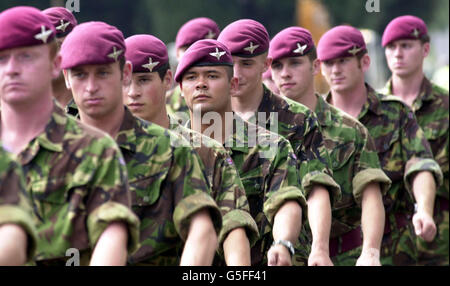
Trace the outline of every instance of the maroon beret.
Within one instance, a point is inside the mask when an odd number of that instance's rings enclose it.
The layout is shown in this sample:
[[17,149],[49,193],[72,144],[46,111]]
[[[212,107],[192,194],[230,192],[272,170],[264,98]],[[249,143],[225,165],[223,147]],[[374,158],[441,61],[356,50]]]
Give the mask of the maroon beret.
[[367,51],[365,41],[361,32],[357,29],[351,26],[344,25],[335,27],[326,32],[320,39],[317,47],[317,51],[318,57],[320,61],[325,61],[334,59],[342,57],[346,57],[355,56],[363,52]]
[[125,42],[122,32],[115,27],[102,22],[86,22],[75,27],[72,32],[68,34],[61,47],[62,63],[61,65],[63,69],[69,69],[77,66],[93,64],[108,64],[116,61],[125,56],[126,50]]
[[310,32],[306,29],[299,27],[290,27],[281,31],[271,40],[269,50],[269,56],[275,60],[288,57],[296,57],[305,55],[314,47],[314,43]]
[[201,40],[196,42],[188,48],[178,64],[177,70],[175,75],[175,79],[177,82],[181,82],[182,76],[187,70],[193,66],[216,66],[220,65],[233,66],[233,62],[232,57],[229,51],[225,45],[221,43],[216,40],[209,40]]
[[189,46],[195,42],[199,40],[206,39],[217,39],[220,32],[220,30],[216,22],[209,18],[204,17],[200,17],[191,20],[185,23],[179,30],[176,37],[175,45],[177,49],[184,46]]
[[262,54],[268,50],[270,41],[268,33],[265,27],[259,22],[249,19],[244,19],[233,22],[223,29],[219,36],[218,41],[226,45],[232,55],[243,57],[253,57]]
[[54,38],[56,33],[55,29],[49,19],[39,10],[37,8],[24,6],[13,7],[0,13],[0,25],[1,29],[0,34],[0,50],[45,44],[51,42]]
[[42,11],[49,19],[55,27],[56,31],[56,37],[63,37],[70,33],[77,24],[77,21],[73,14],[67,9],[63,7],[52,7]]
[[390,43],[397,40],[402,39],[420,39],[428,35],[428,31],[427,27],[425,23],[422,19],[414,16],[407,15],[405,16],[401,16],[396,18],[389,23],[384,31],[382,38],[382,46],[385,47]]
[[155,72],[163,66],[169,63],[167,48],[164,43],[159,39],[151,35],[140,34],[129,37],[125,40],[126,48],[126,52],[125,56],[127,60],[131,61],[133,66],[133,72]]

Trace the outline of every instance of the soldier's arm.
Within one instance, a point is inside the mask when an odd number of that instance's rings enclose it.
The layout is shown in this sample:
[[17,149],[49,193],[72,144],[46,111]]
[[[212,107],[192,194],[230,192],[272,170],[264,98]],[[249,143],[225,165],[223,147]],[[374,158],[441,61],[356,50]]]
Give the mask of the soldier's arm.
[[223,244],[224,253],[225,259],[227,266],[251,266],[251,256],[250,243],[244,228],[240,227],[232,230],[227,236]]
[[362,208],[361,224],[363,235],[363,245],[361,254],[357,262],[356,266],[380,266],[380,248],[383,235],[385,218],[385,212],[379,183],[375,182],[367,185],[363,191],[361,206]]
[[211,266],[218,244],[218,240],[216,232],[208,210],[204,209],[193,214],[191,221],[187,238],[181,259],[180,266]]
[[25,181],[21,169],[18,164],[11,159],[7,153],[3,151],[0,141],[0,265],[22,265],[33,258],[35,254],[37,243],[37,234],[33,220],[32,211],[25,190]]
[[27,236],[25,231],[19,225],[13,224],[4,224],[0,226],[0,266],[18,266],[22,265],[26,262],[27,258]]
[[[272,234],[273,234],[274,243],[282,240],[291,242],[294,245],[300,233],[302,222],[302,210],[297,201],[286,201],[278,211],[275,216],[274,221]],[[270,249],[268,253],[268,266],[292,266],[292,257],[287,247],[282,244],[275,244]]]
[[308,217],[313,239],[312,243],[311,252],[308,261],[308,266],[332,266],[333,264],[329,256],[329,241],[331,225],[331,207],[329,194],[326,188],[320,186],[315,188],[310,194],[307,201],[308,205]]
[[406,134],[402,134],[402,146],[407,160],[404,177],[406,188],[413,196],[417,204],[417,211],[413,218],[413,223],[417,235],[428,241],[434,239],[436,228],[433,218],[434,201],[436,193],[436,189],[442,184],[443,178],[442,172],[438,164],[433,158],[432,152],[428,142],[413,113],[406,105],[404,109],[405,114],[401,117],[403,126],[402,131]]
[[99,239],[94,249],[90,263],[91,266],[124,266],[126,263],[127,255],[128,235],[127,226],[122,222],[113,222],[104,230]]
[[436,234],[436,226],[433,217],[434,204],[436,192],[436,184],[433,176],[431,172],[425,171],[417,173],[413,180],[413,188],[414,196],[416,200],[417,204],[417,210],[413,218],[413,224],[415,229],[416,235],[420,236],[425,240],[429,242],[433,240]]

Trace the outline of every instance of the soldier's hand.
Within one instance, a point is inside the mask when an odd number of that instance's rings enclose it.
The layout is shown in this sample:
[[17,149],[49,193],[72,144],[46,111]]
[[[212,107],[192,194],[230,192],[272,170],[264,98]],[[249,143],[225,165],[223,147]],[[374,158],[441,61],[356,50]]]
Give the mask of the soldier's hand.
[[432,217],[427,213],[423,211],[419,211],[413,215],[413,224],[416,234],[426,241],[431,242],[434,238],[436,234],[436,226],[434,221]]
[[371,248],[367,250],[363,250],[361,254],[356,263],[356,266],[381,266],[380,257],[380,253],[379,249]]
[[268,266],[292,266],[292,259],[288,249],[284,246],[280,244],[271,247],[268,252]]
[[312,250],[309,256],[308,261],[308,266],[333,266],[333,263],[330,258],[328,253],[324,251],[316,250]]

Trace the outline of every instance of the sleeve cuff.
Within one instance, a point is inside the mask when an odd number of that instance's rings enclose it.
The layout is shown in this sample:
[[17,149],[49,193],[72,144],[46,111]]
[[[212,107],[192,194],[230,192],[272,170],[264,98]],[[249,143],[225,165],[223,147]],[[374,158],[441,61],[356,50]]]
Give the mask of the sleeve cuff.
[[0,225],[9,223],[18,225],[23,228],[27,235],[27,262],[32,261],[36,252],[37,246],[37,233],[35,228],[33,224],[33,219],[29,213],[17,206],[11,205],[2,205],[0,208]]
[[369,183],[379,183],[382,194],[383,196],[387,193],[392,183],[388,176],[380,169],[376,168],[369,168],[357,173],[352,182],[353,186],[353,195],[358,205],[361,205],[363,191]]
[[432,173],[435,179],[436,185],[437,190],[443,183],[443,175],[439,165],[436,161],[432,159],[416,158],[412,158],[407,162],[406,167],[404,178],[404,182],[407,190],[412,196],[414,198],[412,190],[412,177],[417,173],[423,171],[428,171]]
[[118,221],[122,221],[127,223],[128,233],[128,245],[127,247],[129,255],[133,253],[139,248],[139,231],[140,223],[138,217],[134,214],[130,208],[122,204],[114,202],[108,202],[103,204],[97,208],[88,216],[87,225],[91,245],[94,247],[101,235],[110,223]]
[[233,230],[241,227],[245,229],[251,248],[259,238],[259,232],[256,223],[249,213],[241,210],[236,209],[231,211],[227,213],[223,216],[223,225],[219,237],[219,251],[223,253],[223,243],[229,233]]
[[321,172],[315,171],[314,172],[308,173],[302,178],[302,186],[305,191],[305,197],[307,198],[312,190],[313,186],[318,184],[322,185],[326,187],[330,194],[331,205],[333,206],[335,203],[341,199],[341,189],[340,187],[331,176]]
[[210,196],[203,192],[199,192],[199,193],[191,195],[185,198],[178,203],[176,207],[173,215],[173,219],[175,226],[177,232],[184,241],[186,240],[188,235],[190,223],[191,216],[197,212],[205,208],[209,209],[212,221],[217,234],[219,234],[222,226],[222,217],[219,209],[216,203]]
[[270,224],[273,225],[273,221],[276,214],[281,206],[287,201],[294,200],[298,202],[302,209],[302,223],[304,223],[306,219],[307,209],[307,205],[305,197],[300,189],[291,186],[291,187],[282,188],[271,195],[264,203],[264,212]]

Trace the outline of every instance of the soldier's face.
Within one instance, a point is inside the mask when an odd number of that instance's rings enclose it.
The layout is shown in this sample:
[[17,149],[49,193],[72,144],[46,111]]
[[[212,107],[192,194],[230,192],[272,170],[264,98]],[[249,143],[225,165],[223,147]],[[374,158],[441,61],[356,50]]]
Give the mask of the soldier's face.
[[426,56],[428,55],[430,47],[429,43],[422,44],[419,40],[399,40],[390,43],[386,46],[385,50],[385,54],[389,68],[393,74],[402,77],[406,77],[418,71],[422,72],[423,62]]
[[364,82],[364,73],[368,67],[361,65],[362,60],[360,61],[354,56],[352,57],[343,57],[327,61],[321,62],[321,68],[322,74],[326,80],[332,90],[338,92],[350,91],[362,82]]
[[124,104],[128,106],[130,110],[133,114],[146,120],[151,121],[163,110],[165,109],[165,93],[170,88],[172,75],[169,69],[162,80],[157,72],[145,73],[133,73],[132,80],[130,85],[124,85],[123,90],[123,98]]
[[17,48],[0,51],[0,95],[3,102],[11,104],[21,104],[32,103],[39,100],[42,94],[51,92],[51,85],[52,79],[56,78],[60,71],[60,66],[61,58],[58,54],[54,59],[50,59],[49,50],[49,45],[40,45],[36,46]]
[[201,114],[212,111],[218,112],[231,111],[230,93],[236,89],[237,85],[237,79],[234,77],[230,79],[225,66],[203,66],[201,67],[192,67],[182,76],[181,88],[187,105],[191,112],[195,109],[200,109]]
[[280,91],[281,95],[288,97],[294,100],[299,100],[314,84],[314,75],[317,74],[319,68],[316,60],[313,64],[307,56],[302,56],[300,57],[292,57],[284,58],[274,61],[271,66],[272,72],[272,76],[276,85]]
[[262,85],[262,75],[269,67],[271,63],[271,59],[267,59],[267,54],[263,54],[250,58],[245,58],[241,57],[233,56],[234,70],[234,76],[238,78],[238,83],[239,83],[237,91],[232,93],[232,97],[241,97],[249,95]]
[[66,75],[66,82],[69,88],[71,88],[74,100],[81,112],[93,118],[100,118],[105,116],[116,110],[118,105],[123,106],[122,95],[122,88],[123,78],[119,66],[119,62],[101,65],[84,65],[70,69]]

